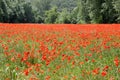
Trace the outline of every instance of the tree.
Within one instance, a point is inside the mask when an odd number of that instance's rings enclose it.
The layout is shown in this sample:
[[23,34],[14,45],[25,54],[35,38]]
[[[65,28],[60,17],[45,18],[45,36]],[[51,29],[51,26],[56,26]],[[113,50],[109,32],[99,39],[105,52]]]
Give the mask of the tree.
[[35,23],[44,23],[44,19],[42,17],[39,13],[40,12],[34,11],[33,11],[35,19]]
[[51,10],[47,11],[46,10],[45,17],[46,15],[45,22],[46,23],[55,23],[58,16],[57,8],[52,8]]
[[0,0],[0,21],[3,22],[8,22],[8,9],[7,4],[5,0]]
[[29,2],[24,1],[26,0],[8,0],[6,1],[7,7],[7,12],[8,16],[7,14],[8,18],[8,22],[13,23],[20,23],[18,22],[23,23],[27,22],[25,23],[27,23],[36,21],[34,19],[34,15],[32,9],[31,3]]
[[[40,23],[70,23],[74,24],[81,23],[79,24],[94,23],[120,23],[120,0],[0,0],[0,22],[18,23],[35,23],[33,22]],[[54,8],[55,7],[57,8]]]
[[103,0],[88,0],[89,12],[90,20],[91,18],[91,23],[102,23],[102,16],[101,12]]
[[113,4],[115,11],[116,9],[117,15],[116,13],[117,19],[116,20],[119,24],[120,22],[120,0],[113,0]]
[[52,0],[50,5],[52,6],[50,7],[57,7],[57,10],[61,12],[65,7],[69,13],[70,12],[77,6],[76,2],[77,4],[77,0]]
[[24,13],[25,22],[31,23],[35,22],[34,14],[32,10],[32,7],[30,2],[29,2],[27,3],[26,3],[23,5]]
[[70,15],[70,19],[71,23],[76,24],[77,22],[77,18],[79,17],[77,17],[79,10],[79,8],[77,7],[75,7]]
[[78,8],[79,10],[77,16],[77,23],[90,23],[89,11],[88,8],[87,4],[87,0],[79,0]]
[[116,12],[113,6],[113,0],[104,0],[104,3],[102,4],[102,8],[101,12],[102,10],[102,17],[103,15],[102,19],[103,17],[102,23],[112,23],[116,22]]
[[38,0],[36,4],[37,10],[38,11],[40,16],[41,16],[42,19],[45,19],[45,12],[49,10],[50,10],[51,6],[50,7],[51,0]]
[[70,15],[67,10],[68,9],[63,9],[61,13],[60,11],[57,19],[56,22],[57,23],[70,23]]
[[17,23],[21,22],[24,23],[25,21],[24,16],[24,12],[23,5],[24,1],[22,0],[10,0],[8,4],[9,8],[9,22],[12,23]]
[[0,22],[3,22],[3,14],[4,14],[2,9],[0,7]]

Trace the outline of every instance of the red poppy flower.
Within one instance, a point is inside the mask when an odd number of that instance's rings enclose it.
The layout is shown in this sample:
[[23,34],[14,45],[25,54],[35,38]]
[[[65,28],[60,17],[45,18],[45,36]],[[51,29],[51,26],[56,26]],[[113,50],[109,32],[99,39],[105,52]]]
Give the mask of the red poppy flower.
[[107,75],[107,72],[106,71],[102,71],[101,75],[103,76],[103,77]]

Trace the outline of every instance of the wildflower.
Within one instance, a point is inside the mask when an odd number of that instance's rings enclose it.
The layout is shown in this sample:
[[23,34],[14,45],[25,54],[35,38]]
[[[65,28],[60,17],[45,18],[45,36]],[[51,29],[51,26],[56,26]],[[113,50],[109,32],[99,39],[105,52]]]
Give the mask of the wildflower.
[[114,62],[117,68],[119,65],[119,61],[117,56],[114,60]]
[[17,55],[17,58],[21,58],[21,54],[19,52]]
[[107,72],[106,71],[102,71],[101,75],[103,76],[103,77],[107,75]]
[[70,79],[72,80],[76,80],[76,78],[78,77],[74,76]]
[[78,63],[81,65],[82,65],[85,63],[83,62]]
[[100,68],[97,68],[95,69],[91,72],[95,75],[99,74],[99,72]]
[[28,69],[27,68],[25,71],[24,69],[24,73],[27,77],[29,73]]
[[11,61],[14,62],[15,60],[14,56],[13,58],[12,56]]
[[109,67],[110,66],[105,66],[103,69],[103,71],[107,71]]
[[73,53],[77,56],[80,56],[80,53],[77,52]]
[[93,60],[92,58],[92,62],[95,62],[94,58]]
[[46,80],[50,80],[51,77],[50,76],[46,76],[45,79]]
[[43,61],[47,59],[47,56],[45,55],[43,55],[42,58]]
[[68,79],[68,76],[66,75],[63,77],[66,79]]
[[10,78],[6,78],[5,80],[10,80]]
[[33,77],[29,78],[29,80],[40,80],[35,76],[31,76]]
[[88,60],[88,58],[85,58],[86,63]]
[[17,67],[14,69],[19,70],[19,68]]
[[50,60],[46,60],[46,65],[47,67],[50,63]]
[[24,55],[22,59],[21,58],[21,62],[22,60],[23,62],[27,60],[29,55],[29,52],[24,52]]

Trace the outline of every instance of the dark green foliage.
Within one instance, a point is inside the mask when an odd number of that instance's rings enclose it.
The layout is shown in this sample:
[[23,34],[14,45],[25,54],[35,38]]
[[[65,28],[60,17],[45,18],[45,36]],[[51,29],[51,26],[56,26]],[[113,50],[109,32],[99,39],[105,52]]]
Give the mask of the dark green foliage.
[[35,3],[36,8],[39,13],[39,16],[40,14],[42,18],[45,19],[45,12],[49,10],[50,10],[50,4],[51,0],[38,0],[36,4]]
[[[79,24],[94,23],[120,23],[120,0],[0,0],[0,22],[11,23],[60,23],[64,24],[63,23]],[[57,8],[54,8],[55,7]]]
[[24,13],[25,22],[26,22],[30,23],[35,22],[34,15],[32,9],[32,7],[30,3],[27,3],[23,5]]
[[0,4],[2,4],[0,7],[0,9],[1,13],[0,14],[1,14],[0,17],[1,22],[6,22],[15,23],[19,23],[19,22],[23,23],[28,22],[26,23],[35,22],[34,17],[33,10],[32,12],[32,7],[30,2],[27,2],[23,0],[5,0],[7,1],[3,0],[0,2]]
[[0,21],[3,22],[8,22],[8,16],[9,18],[8,14],[8,10],[7,1],[3,0],[0,0]]
[[102,1],[104,0],[89,0],[88,2],[89,10],[89,14],[91,21],[91,23],[102,23],[102,16],[101,12],[102,6]]
[[113,4],[115,11],[116,9],[117,14],[114,16],[118,16],[117,17],[116,21],[119,23],[120,23],[120,0],[113,0]]
[[51,6],[54,6],[58,8],[58,12],[59,10],[60,12],[64,9],[66,9],[71,12],[77,5],[76,2],[77,4],[77,0],[51,0]]
[[70,19],[71,23],[76,24],[78,21],[77,22],[78,16],[77,17],[79,10],[79,8],[77,7],[75,7],[72,12],[70,16]]
[[116,21],[117,15],[116,17],[117,14],[113,6],[113,0],[105,0],[105,1],[102,5],[102,11],[101,9],[103,18],[103,23],[116,23]]
[[13,3],[14,0],[10,2],[9,8],[10,8],[9,21],[11,23],[17,23],[21,22],[24,23],[25,21],[25,17],[24,13],[25,11],[23,5],[25,5],[25,2],[17,0],[15,0],[17,1]]
[[63,9],[62,12],[60,12],[57,19],[56,18],[56,23],[63,23],[61,24],[66,23],[70,23],[70,15],[67,10],[68,9]]
[[77,23],[80,23],[85,24],[86,23],[90,23],[89,9],[87,3],[87,1],[85,0],[79,0],[78,7],[77,21]]
[[57,9],[58,8],[52,8],[51,10],[47,11],[46,10],[45,16],[46,14],[45,23],[55,23],[58,16]]

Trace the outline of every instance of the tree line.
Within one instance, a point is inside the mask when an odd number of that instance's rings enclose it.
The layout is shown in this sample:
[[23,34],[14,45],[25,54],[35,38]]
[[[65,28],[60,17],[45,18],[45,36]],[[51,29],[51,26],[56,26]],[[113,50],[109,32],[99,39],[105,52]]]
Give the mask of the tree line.
[[51,24],[58,23],[75,24],[83,24],[90,23],[88,24],[95,23],[120,23],[120,0],[0,0],[0,22],[11,23],[46,23]]

